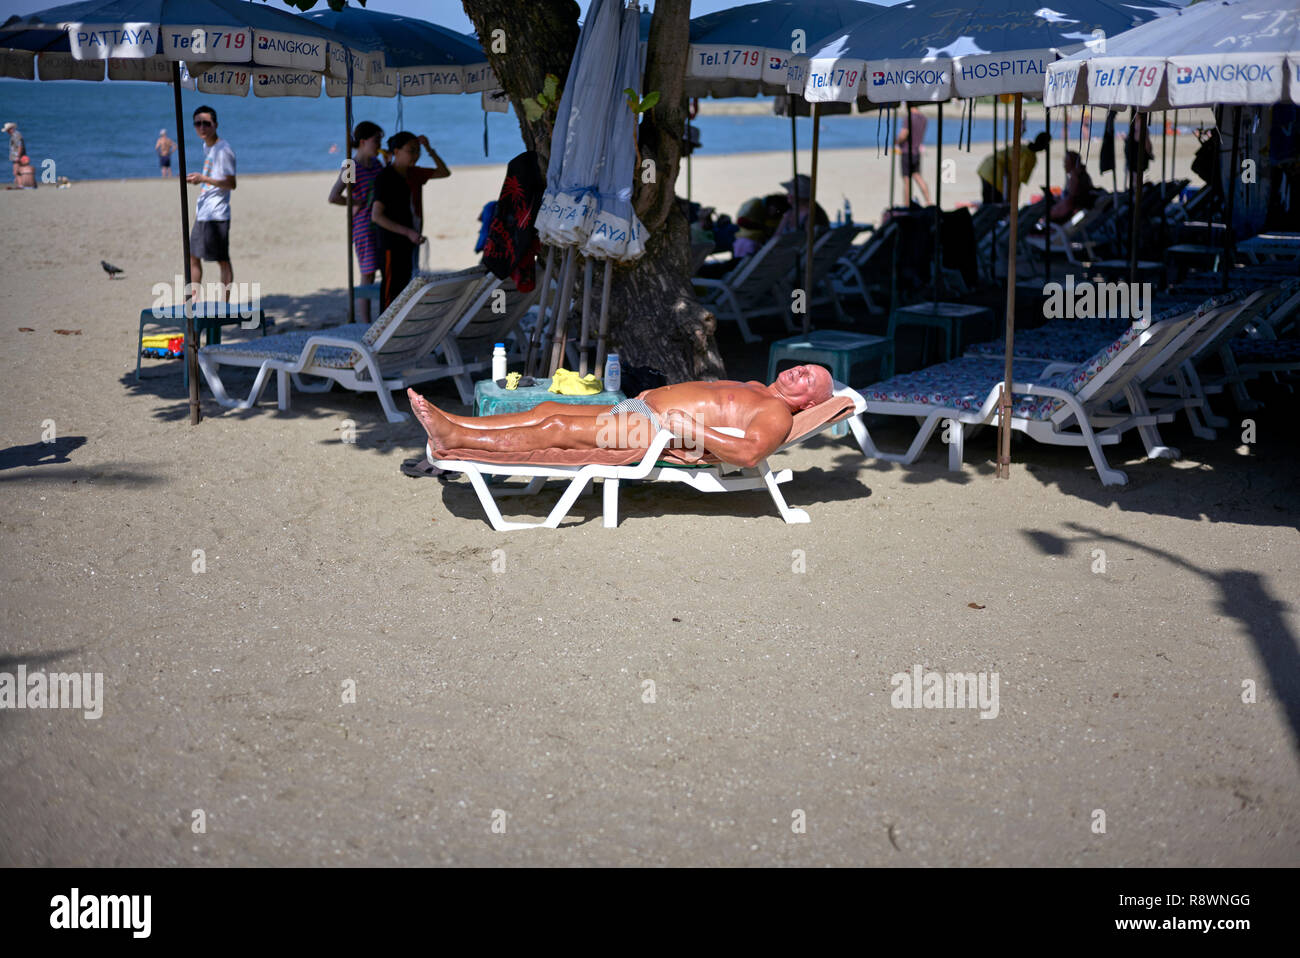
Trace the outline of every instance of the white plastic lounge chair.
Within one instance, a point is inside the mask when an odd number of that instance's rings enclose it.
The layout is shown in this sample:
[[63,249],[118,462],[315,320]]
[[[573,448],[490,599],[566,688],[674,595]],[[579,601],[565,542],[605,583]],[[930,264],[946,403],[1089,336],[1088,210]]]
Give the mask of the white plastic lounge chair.
[[788,314],[791,302],[784,280],[790,273],[806,235],[801,232],[793,232],[775,236],[756,252],[745,258],[744,262],[721,279],[694,277],[691,282],[702,292],[701,303],[714,313],[717,319],[737,322],[744,342],[759,342],[761,337],[751,331],[748,320],[753,317]]
[[[1087,447],[1103,485],[1125,484],[1128,476],[1108,465],[1101,446],[1118,443],[1127,429],[1154,424],[1155,418],[1135,412],[1117,417],[1105,402],[1117,393],[1132,388],[1136,376],[1193,321],[1191,316],[1154,322],[1149,328],[1131,327],[1112,344],[1081,364],[1021,362],[1014,365],[1012,427],[1042,443]],[[940,423],[951,419],[954,428],[945,430],[949,444],[949,470],[960,471],[967,429],[998,422],[997,408],[1004,369],[1002,359],[965,357],[894,378],[862,390],[870,414],[918,417],[922,424],[906,454],[881,453],[868,434],[859,439],[867,456],[905,464],[913,464]],[[1104,417],[1104,425],[1094,429],[1094,417]]]
[[[778,485],[793,478],[789,468],[773,474],[766,459],[750,470],[714,461],[698,465],[684,465],[663,461],[666,446],[674,436],[661,428],[639,460],[621,465],[587,464],[502,463],[460,458],[439,460],[430,446],[426,445],[426,456],[439,468],[467,475],[495,531],[558,527],[588,483],[597,478],[603,479],[603,525],[609,529],[618,525],[618,493],[621,480],[683,483],[703,492],[722,492],[767,489],[784,521],[793,524],[810,522],[807,512],[787,506]],[[795,427],[778,452],[808,439],[847,418],[860,444],[868,438],[860,417],[866,406],[863,396],[845,385],[835,382],[834,397],[824,405],[841,411],[827,419],[822,406],[796,415]],[[520,522],[503,519],[495,497],[537,493],[548,479],[566,479],[569,483],[555,506],[542,522]],[[529,477],[527,485],[515,488],[488,485],[484,476]],[[800,416],[810,417],[802,422],[815,424],[802,429]],[[728,430],[731,434],[742,435],[738,430]]]
[[873,284],[866,279],[864,273],[875,265],[879,258],[886,276],[893,263],[885,263],[883,257],[891,248],[890,241],[896,241],[898,232],[897,224],[891,221],[878,230],[864,243],[851,247],[838,261],[829,280],[837,296],[860,295],[869,311],[874,314],[885,312],[883,308],[877,305],[871,294],[873,289],[879,290],[879,284]]
[[[395,407],[390,391],[452,375],[463,397],[473,391],[467,368],[457,361],[437,361],[432,355],[437,347],[444,346],[473,313],[464,307],[500,282],[488,277],[481,267],[440,275],[419,273],[373,324],[350,324],[315,332],[306,330],[267,336],[252,341],[206,346],[199,351],[198,362],[218,402],[226,408],[249,409],[259,401],[272,371],[277,373],[278,409],[290,409],[290,379],[301,392],[327,392],[336,382],[351,390],[376,392],[388,422],[404,422],[410,417]],[[247,400],[231,400],[217,370],[221,364],[259,368]],[[305,383],[301,376],[323,377],[324,383]],[[445,350],[459,359],[453,345]]]
[[[851,223],[821,231],[815,240],[813,248],[812,279],[811,288],[808,292],[808,308],[830,302],[841,322],[848,319],[844,311],[830,274],[839,267],[840,260],[851,252],[854,240],[862,228]],[[786,276],[785,285],[788,289],[803,288],[806,278],[804,258],[802,249],[792,272]],[[792,332],[796,331],[793,312],[786,311],[786,327]]]

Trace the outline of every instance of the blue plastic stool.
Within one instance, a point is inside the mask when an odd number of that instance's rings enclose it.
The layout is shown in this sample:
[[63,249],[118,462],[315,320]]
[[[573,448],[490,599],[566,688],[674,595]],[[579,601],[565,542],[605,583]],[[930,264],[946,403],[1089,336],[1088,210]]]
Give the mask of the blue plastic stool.
[[[971,320],[985,319],[991,324],[993,320],[993,310],[982,306],[945,302],[927,302],[898,308],[891,314],[887,335],[893,344],[897,327],[905,325],[916,325],[938,328],[943,335],[943,362],[952,359],[956,353],[961,341],[961,328],[964,323]],[[928,365],[929,352],[927,340],[923,348],[923,365]]]
[[[794,360],[797,364],[816,363],[828,367],[836,381],[850,385],[852,370],[858,364],[875,360],[879,362],[879,379],[884,380],[893,376],[893,342],[889,338],[838,330],[815,330],[804,336],[796,336],[774,342],[770,348],[767,380],[770,384],[775,378],[777,366],[782,360]],[[831,428],[831,434],[837,437],[848,435],[848,423],[839,423]]]

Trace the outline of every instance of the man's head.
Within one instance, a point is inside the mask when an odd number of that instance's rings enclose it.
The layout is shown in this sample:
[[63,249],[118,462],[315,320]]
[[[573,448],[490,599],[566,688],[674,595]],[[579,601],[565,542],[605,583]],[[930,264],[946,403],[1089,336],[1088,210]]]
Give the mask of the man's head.
[[16,124],[11,121],[5,123],[0,131],[7,133],[12,130],[16,129]]
[[780,373],[769,388],[780,398],[784,400],[793,412],[810,408],[831,398],[833,391],[833,383],[831,375],[825,367],[810,364],[789,368]]
[[209,106],[204,105],[195,109],[193,116],[193,121],[197,134],[209,145],[217,140],[217,115],[215,110]]
[[1043,151],[1048,148],[1051,138],[1047,132],[1044,131],[1039,133],[1029,145],[1029,150],[1036,153]]

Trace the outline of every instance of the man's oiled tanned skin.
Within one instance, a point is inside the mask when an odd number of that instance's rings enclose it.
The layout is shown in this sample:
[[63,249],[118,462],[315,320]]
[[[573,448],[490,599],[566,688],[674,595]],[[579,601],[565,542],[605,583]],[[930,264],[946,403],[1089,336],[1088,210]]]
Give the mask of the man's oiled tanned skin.
[[[726,463],[751,468],[775,451],[789,435],[795,413],[831,398],[833,386],[829,372],[822,366],[806,365],[785,370],[772,385],[727,381],[682,383],[645,391],[637,397],[647,403],[660,419],[661,425],[677,437],[673,447],[701,448]],[[526,412],[482,417],[466,417],[442,412],[413,391],[407,390],[415,414],[425,428],[435,453],[453,449],[524,452],[546,449],[598,449],[600,434],[610,435],[609,406],[545,402]],[[629,442],[625,448],[645,448],[652,436],[648,428],[633,428],[643,417],[635,413],[621,413],[629,421],[611,432]],[[730,436],[717,431],[717,426],[744,430],[744,437]]]

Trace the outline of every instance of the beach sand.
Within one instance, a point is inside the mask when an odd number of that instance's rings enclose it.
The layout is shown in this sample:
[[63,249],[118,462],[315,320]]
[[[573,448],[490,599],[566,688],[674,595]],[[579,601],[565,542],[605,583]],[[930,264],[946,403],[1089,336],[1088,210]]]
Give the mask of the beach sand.
[[[989,432],[970,441],[964,471],[950,474],[937,442],[914,467],[864,460],[851,442],[823,437],[773,459],[796,472],[784,494],[812,523],[785,526],[764,494],[625,487],[618,530],[601,528],[599,496],[585,497],[561,530],[494,534],[467,483],[403,478],[397,465],[423,448],[419,426],[385,424],[374,396],[294,394],[292,411],[223,412],[205,393],[203,423],[190,427],[178,364],[146,360],[146,380],[134,382],[136,317],[179,264],[176,183],[139,180],[0,194],[2,482],[4,487],[1,670],[103,672],[103,717],[70,710],[0,711],[0,865],[369,864],[1295,865],[1300,857],[1296,751],[1300,733],[1297,459],[1284,390],[1263,388],[1256,443],[1239,447],[1242,416],[1217,400],[1234,425],[1213,442],[1194,439],[1181,422],[1163,428],[1185,459],[1146,463],[1135,436],[1108,453],[1131,483],[1103,488],[1081,450],[1015,442],[1012,480],[995,481]],[[241,176],[231,232],[236,281],[255,282],[279,326],[331,326],[345,317],[344,214],[326,205],[329,175]],[[449,268],[472,265],[477,210],[499,190],[501,167],[467,168],[425,189],[433,261]],[[892,676],[922,669],[999,675],[999,712],[891,708]],[[695,160],[694,195],[726,212],[789,176],[788,152]],[[820,161],[832,215],[847,194],[859,219],[874,219],[888,199],[888,164],[869,151],[838,151]],[[719,342],[734,375],[760,375],[762,359],[725,328]],[[960,155],[944,204],[976,199],[976,152]],[[511,502],[514,516],[541,518],[555,492]],[[899,449],[909,432],[899,423],[877,430],[882,443]],[[450,383],[425,390],[456,409]],[[100,258],[126,270],[109,281]],[[357,442],[339,441],[350,418]]]

